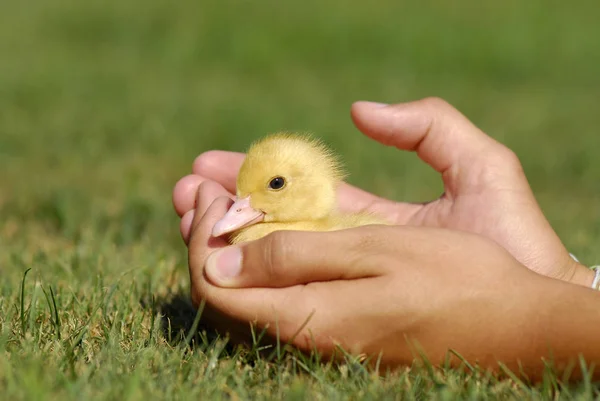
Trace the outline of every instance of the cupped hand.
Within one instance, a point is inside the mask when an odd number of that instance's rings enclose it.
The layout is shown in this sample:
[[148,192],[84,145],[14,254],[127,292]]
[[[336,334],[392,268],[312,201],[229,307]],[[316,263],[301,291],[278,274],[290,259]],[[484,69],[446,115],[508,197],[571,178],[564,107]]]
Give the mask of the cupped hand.
[[[418,101],[393,105],[384,105],[367,102],[356,102],[351,110],[354,123],[362,133],[383,144],[407,151],[415,151],[421,159],[440,173],[445,190],[440,198],[424,204],[397,202],[384,199],[347,184],[341,186],[338,197],[340,208],[350,211],[367,210],[381,214],[397,224],[455,229],[480,234],[498,243],[507,250],[519,261],[534,271],[543,275],[588,286],[592,280],[590,270],[573,260],[541,211],[530,188],[520,163],[514,152],[484,133],[453,107],[440,99],[431,98]],[[219,184],[218,188],[210,187],[210,197],[225,196],[233,197],[237,173],[245,155],[241,153],[210,151],[199,156],[194,163],[193,174],[185,177],[177,183],[173,196],[176,211],[182,217],[181,230],[183,238],[187,242],[194,213],[194,198],[200,183],[210,181]]]
[[[210,202],[201,196],[191,227],[189,261],[193,300],[195,305],[205,300],[208,313],[206,320],[218,329],[228,332],[238,341],[249,338],[249,321],[260,331],[265,330],[269,339],[277,338],[304,351],[318,350],[325,357],[335,357],[338,345],[350,353],[369,356],[390,367],[409,364],[422,353],[435,365],[442,362],[449,349],[455,350],[470,362],[495,369],[499,360],[511,367],[534,372],[543,371],[542,358],[554,347],[559,362],[593,348],[593,341],[567,341],[562,330],[577,320],[567,300],[576,299],[577,309],[591,311],[594,315],[583,320],[598,316],[597,293],[534,274],[496,243],[481,236],[459,231],[434,228],[402,226],[368,226],[334,232],[279,231],[256,241],[229,247],[223,239],[211,237],[212,225],[225,214],[232,202],[225,196]],[[203,183],[208,193],[215,183]],[[572,288],[581,291],[573,296]]]

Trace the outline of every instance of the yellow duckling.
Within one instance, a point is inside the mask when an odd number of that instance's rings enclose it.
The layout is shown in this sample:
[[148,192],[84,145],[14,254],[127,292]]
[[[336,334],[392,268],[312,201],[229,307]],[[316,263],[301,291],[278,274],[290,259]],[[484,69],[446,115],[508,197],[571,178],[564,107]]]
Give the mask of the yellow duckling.
[[215,224],[212,235],[216,237],[231,233],[229,242],[233,244],[258,239],[272,232],[282,230],[319,231],[330,231],[371,224],[390,224],[381,218],[369,213],[344,214],[336,210],[336,191],[344,176],[339,159],[321,142],[305,135],[281,133],[269,136],[253,144],[248,151],[237,178],[237,199],[222,219]]

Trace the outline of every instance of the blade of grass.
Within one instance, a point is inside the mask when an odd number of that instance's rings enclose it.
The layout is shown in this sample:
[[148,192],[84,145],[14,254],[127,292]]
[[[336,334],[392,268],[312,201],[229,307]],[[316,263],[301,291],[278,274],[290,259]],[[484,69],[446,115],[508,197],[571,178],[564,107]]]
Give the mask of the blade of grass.
[[20,305],[20,314],[21,324],[22,336],[24,337],[27,329],[26,325],[28,320],[25,316],[25,285],[26,277],[29,272],[33,268],[28,268],[24,273],[21,282]]

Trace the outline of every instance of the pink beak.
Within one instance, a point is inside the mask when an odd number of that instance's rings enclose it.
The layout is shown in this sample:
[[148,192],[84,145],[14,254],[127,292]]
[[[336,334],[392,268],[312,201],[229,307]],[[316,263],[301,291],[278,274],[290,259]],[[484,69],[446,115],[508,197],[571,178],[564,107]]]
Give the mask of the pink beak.
[[223,217],[214,225],[212,232],[212,237],[218,237],[231,232],[257,223],[264,220],[264,213],[258,210],[254,209],[250,206],[250,196],[242,199],[237,199]]

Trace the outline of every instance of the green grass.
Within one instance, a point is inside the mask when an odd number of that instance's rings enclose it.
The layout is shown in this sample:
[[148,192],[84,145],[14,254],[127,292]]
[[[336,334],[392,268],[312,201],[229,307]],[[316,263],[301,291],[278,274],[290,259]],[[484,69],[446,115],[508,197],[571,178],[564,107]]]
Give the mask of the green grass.
[[600,29],[597,2],[508,1],[482,5],[476,0],[409,2],[275,1],[203,1],[31,0],[0,3],[0,392],[2,399],[268,399],[270,394],[284,399],[451,399],[594,398],[590,380],[564,387],[551,374],[541,386],[528,387],[508,379],[500,381],[483,374],[417,367],[379,376],[354,360],[338,367],[292,352],[268,358],[252,351],[225,346],[224,340],[194,329],[195,312],[189,304],[186,256],[169,196],[177,178],[188,173],[195,155],[212,148],[242,150],[254,139],[279,129],[312,131],[332,144],[346,159],[354,183],[390,198],[420,201],[439,195],[439,178],[413,156],[379,146],[358,134],[348,117],[352,100],[403,101],[434,95],[448,99],[487,132],[517,151],[544,211],[568,247],[587,263],[600,262],[600,163],[593,161],[600,148],[598,101],[600,90]]

